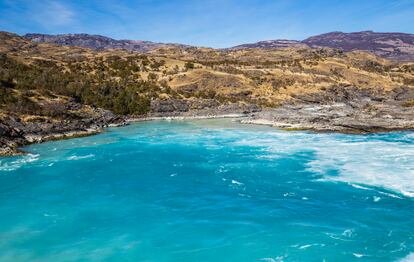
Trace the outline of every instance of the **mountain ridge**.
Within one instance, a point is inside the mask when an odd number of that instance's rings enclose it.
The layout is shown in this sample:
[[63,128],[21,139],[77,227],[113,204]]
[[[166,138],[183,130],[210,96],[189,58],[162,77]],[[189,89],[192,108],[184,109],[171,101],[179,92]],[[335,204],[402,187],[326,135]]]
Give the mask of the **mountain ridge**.
[[[414,61],[414,34],[394,32],[383,32],[365,31],[345,33],[338,31],[334,31],[309,37],[301,41],[285,39],[266,40],[253,43],[246,43],[227,48],[222,48],[222,50],[232,50],[256,48],[266,49],[277,48],[335,48],[346,52],[353,51],[366,51],[381,57],[396,61]],[[146,53],[155,49],[167,47],[190,48],[196,46],[174,43],[163,43],[140,40],[134,40],[122,39],[118,40],[105,36],[82,33],[78,34],[60,34],[56,35],[33,33],[29,33],[22,36],[25,38],[38,43],[47,42],[67,46],[76,46],[90,48],[96,50],[121,49]]]
[[301,42],[304,43],[313,48],[318,47],[326,47],[339,49],[346,52],[358,50],[370,52],[378,56],[393,60],[398,60],[405,61],[414,60],[414,34],[391,32],[384,32],[384,33],[369,31],[363,31],[359,32],[346,33],[340,32],[332,32],[310,37]]
[[76,46],[94,49],[99,51],[109,49],[122,49],[130,51],[147,52],[153,49],[168,46],[186,47],[187,45],[182,44],[168,43],[159,43],[150,41],[140,40],[116,39],[101,35],[93,34],[80,33],[74,34],[59,34],[55,35],[49,34],[32,33],[28,33],[22,36],[34,42],[41,43],[45,42],[59,44],[57,45],[72,46]]
[[308,47],[307,45],[302,43],[302,42],[297,40],[281,39],[276,39],[274,40],[265,40],[254,43],[248,43],[235,46],[230,48],[231,49],[235,49],[254,48],[279,48],[300,47]]

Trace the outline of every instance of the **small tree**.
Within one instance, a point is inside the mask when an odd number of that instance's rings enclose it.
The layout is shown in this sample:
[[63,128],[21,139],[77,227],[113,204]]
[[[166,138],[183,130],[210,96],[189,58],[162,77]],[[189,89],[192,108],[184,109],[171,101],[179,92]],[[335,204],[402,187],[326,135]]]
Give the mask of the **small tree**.
[[187,62],[186,62],[184,66],[186,69],[186,70],[193,69],[194,69],[194,63],[189,61]]

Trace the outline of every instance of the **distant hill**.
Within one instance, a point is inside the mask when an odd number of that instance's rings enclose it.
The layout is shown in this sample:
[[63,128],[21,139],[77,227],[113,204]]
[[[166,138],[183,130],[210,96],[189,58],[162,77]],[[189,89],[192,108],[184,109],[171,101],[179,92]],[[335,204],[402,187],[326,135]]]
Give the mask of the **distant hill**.
[[262,48],[267,49],[272,48],[295,47],[312,47],[310,48],[326,47],[339,49],[347,52],[356,50],[367,51],[384,58],[387,58],[392,60],[407,61],[414,60],[414,34],[398,33],[379,33],[371,31],[365,31],[361,32],[348,33],[338,32],[333,32],[310,37],[302,41],[288,40],[274,40],[262,41],[255,43],[239,45],[232,48],[232,49],[253,48]]
[[382,57],[394,60],[414,60],[414,34],[396,33],[379,33],[371,31],[364,31],[362,32],[347,33],[339,32],[332,32],[311,37],[303,41],[302,42],[312,47],[327,47],[340,49],[344,51],[348,51],[359,50],[368,51]]
[[130,51],[147,52],[151,50],[156,48],[168,46],[172,46],[185,47],[185,45],[177,44],[171,44],[157,43],[149,41],[133,40],[118,40],[104,36],[99,35],[81,34],[62,34],[56,35],[40,34],[36,34],[30,33],[22,36],[34,42],[40,43],[44,42],[53,43],[60,45],[69,46],[75,46],[88,48],[96,50],[117,49],[122,49]]
[[299,47],[308,47],[307,45],[302,43],[302,42],[294,40],[268,40],[266,41],[261,41],[256,43],[248,44],[244,44],[233,47],[231,48],[234,49],[254,48],[265,48],[263,49],[272,48],[280,48]]
[[[379,33],[371,31],[364,31],[351,33],[335,32],[328,33],[310,37],[302,41],[290,40],[283,39],[262,41],[255,43],[248,43],[229,48],[229,50],[234,50],[254,48],[266,49],[277,48],[313,48],[326,47],[338,49],[348,52],[358,50],[367,51],[384,58],[400,61],[414,61],[414,34],[398,33]],[[44,42],[54,43],[59,45],[85,47],[96,50],[119,49],[141,52],[148,52],[155,49],[165,47],[176,47],[180,48],[191,47],[187,45],[164,43],[158,43],[149,41],[133,40],[118,40],[100,35],[78,34],[64,34],[58,35],[36,34],[24,34],[25,38],[37,43]]]

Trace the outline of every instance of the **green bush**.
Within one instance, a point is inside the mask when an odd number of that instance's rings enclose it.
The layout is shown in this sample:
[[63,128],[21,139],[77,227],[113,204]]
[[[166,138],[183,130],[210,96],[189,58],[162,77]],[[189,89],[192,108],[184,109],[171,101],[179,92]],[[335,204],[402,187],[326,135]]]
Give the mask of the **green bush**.
[[193,67],[195,67],[193,62],[187,61],[189,62],[186,62],[184,66],[186,70],[193,69],[195,68]]
[[[140,115],[147,113],[150,109],[150,100],[158,95],[160,88],[157,84],[157,78],[155,74],[151,75],[150,81],[144,81],[137,76],[133,76],[133,71],[138,69],[140,63],[147,60],[141,60],[137,55],[136,59],[124,59],[117,56],[113,56],[107,59],[107,65],[100,59],[88,63],[78,62],[72,62],[67,64],[70,71],[64,71],[64,68],[59,66],[53,62],[38,60],[31,65],[26,65],[18,62],[4,54],[0,54],[0,101],[3,107],[13,107],[14,110],[27,111],[34,105],[25,93],[25,91],[33,90],[52,98],[55,94],[71,97],[77,102],[103,108],[114,111],[115,113],[127,115],[129,114]],[[16,96],[13,90],[20,90],[22,96]],[[114,77],[121,77],[121,81],[114,80]],[[96,74],[91,74],[91,70],[97,72]],[[158,63],[163,64],[162,60]]]

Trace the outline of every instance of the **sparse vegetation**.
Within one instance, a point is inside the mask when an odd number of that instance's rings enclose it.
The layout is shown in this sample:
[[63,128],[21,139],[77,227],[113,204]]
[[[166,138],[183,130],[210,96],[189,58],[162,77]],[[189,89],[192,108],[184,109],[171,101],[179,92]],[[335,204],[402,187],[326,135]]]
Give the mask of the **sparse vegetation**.
[[[305,48],[275,49],[218,50],[203,48],[191,48],[171,47],[144,54],[133,53],[121,50],[94,52],[76,47],[64,48],[57,46],[39,45],[13,35],[3,35],[0,45],[0,99],[2,110],[16,110],[29,113],[31,107],[40,115],[44,109],[42,100],[58,100],[62,98],[95,107],[100,107],[124,115],[141,115],[150,112],[151,100],[162,99],[199,99],[214,100],[218,103],[254,103],[264,107],[270,107],[309,93],[326,92],[327,87],[338,85],[350,86],[358,88],[379,88],[386,91],[399,86],[413,86],[413,65],[409,63],[399,65],[393,64],[364,53],[346,53],[330,48],[314,49]],[[11,48],[10,43],[19,43]]]

